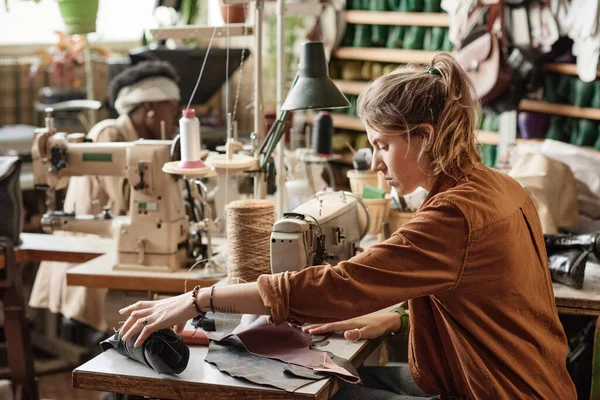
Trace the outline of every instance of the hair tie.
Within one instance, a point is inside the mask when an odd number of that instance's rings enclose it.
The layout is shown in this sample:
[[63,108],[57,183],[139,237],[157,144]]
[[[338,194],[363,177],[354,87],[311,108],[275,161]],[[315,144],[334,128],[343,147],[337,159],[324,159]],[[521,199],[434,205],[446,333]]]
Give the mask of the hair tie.
[[425,68],[428,74],[432,75],[436,75],[441,76],[441,72],[435,67],[428,65]]

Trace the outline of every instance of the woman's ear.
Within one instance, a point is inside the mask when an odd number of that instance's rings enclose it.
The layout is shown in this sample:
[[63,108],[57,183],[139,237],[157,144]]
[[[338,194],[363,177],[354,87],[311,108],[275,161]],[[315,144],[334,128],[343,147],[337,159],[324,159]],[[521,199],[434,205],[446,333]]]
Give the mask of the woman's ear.
[[434,137],[435,133],[434,129],[432,125],[427,123],[425,123],[418,126],[421,133],[423,141],[423,143],[426,147],[428,151],[432,148],[434,141]]

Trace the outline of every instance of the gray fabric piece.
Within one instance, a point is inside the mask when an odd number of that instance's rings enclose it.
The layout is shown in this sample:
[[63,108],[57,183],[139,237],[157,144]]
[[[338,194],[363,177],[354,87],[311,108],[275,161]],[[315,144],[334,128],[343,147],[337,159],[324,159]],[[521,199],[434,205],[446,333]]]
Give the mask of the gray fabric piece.
[[148,339],[139,347],[135,347],[134,344],[138,337],[139,333],[126,342],[121,339],[119,331],[99,344],[104,352],[112,347],[120,354],[124,356],[135,360],[151,368],[160,374],[163,373],[180,374],[186,368],[189,360],[189,348],[185,345],[180,337],[171,329],[164,329],[152,333]]
[[[329,376],[328,374],[316,372],[304,367],[284,363],[280,361],[253,355],[244,348],[237,338],[233,337],[229,337],[227,342],[210,342],[209,349],[205,361],[215,365],[220,371],[237,378],[242,378],[254,383],[271,386],[291,392],[317,380],[325,378]],[[237,340],[237,345],[233,343]]]
[[340,389],[331,400],[417,400],[438,399],[422,391],[416,384],[409,369],[408,365],[401,365],[396,367],[363,367],[358,371],[365,386],[347,384],[343,384]]

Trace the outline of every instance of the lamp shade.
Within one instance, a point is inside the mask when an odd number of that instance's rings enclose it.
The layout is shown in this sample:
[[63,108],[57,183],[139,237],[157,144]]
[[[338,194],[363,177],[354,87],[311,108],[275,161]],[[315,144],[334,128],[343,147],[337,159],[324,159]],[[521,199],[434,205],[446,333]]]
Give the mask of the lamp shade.
[[348,99],[344,96],[329,77],[328,72],[328,67],[324,47],[322,42],[305,42],[303,46],[300,58],[298,75],[296,80],[289,92],[281,108],[284,111],[308,109],[319,109],[346,108],[350,106]]

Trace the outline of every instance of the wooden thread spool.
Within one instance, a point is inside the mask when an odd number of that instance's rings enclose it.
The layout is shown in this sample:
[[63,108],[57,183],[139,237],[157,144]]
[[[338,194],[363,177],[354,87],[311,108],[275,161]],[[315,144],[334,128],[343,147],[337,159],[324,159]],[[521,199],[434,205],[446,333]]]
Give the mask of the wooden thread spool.
[[236,283],[253,282],[262,274],[270,274],[270,237],[274,222],[274,204],[266,200],[237,200],[229,203],[225,209],[226,213],[227,239],[229,248],[227,265],[228,279],[229,283]]

